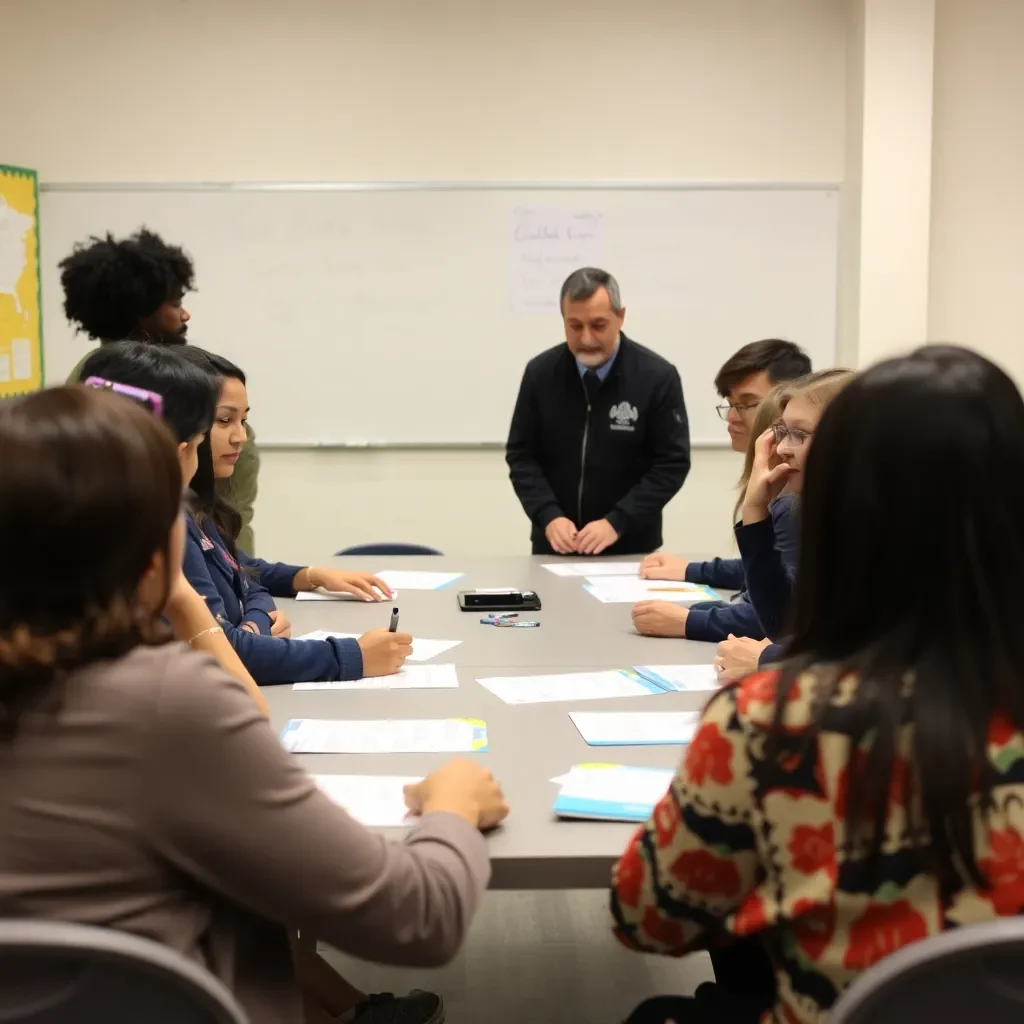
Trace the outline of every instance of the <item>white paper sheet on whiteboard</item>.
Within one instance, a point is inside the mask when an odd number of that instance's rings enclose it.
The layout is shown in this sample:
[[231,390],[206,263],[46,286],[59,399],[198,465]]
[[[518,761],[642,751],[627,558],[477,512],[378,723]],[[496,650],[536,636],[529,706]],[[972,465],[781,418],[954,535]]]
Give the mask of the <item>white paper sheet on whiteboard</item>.
[[553,206],[515,207],[512,213],[510,245],[510,302],[513,313],[558,313],[560,287],[570,274],[581,267],[603,266],[603,215],[597,211],[573,209]]

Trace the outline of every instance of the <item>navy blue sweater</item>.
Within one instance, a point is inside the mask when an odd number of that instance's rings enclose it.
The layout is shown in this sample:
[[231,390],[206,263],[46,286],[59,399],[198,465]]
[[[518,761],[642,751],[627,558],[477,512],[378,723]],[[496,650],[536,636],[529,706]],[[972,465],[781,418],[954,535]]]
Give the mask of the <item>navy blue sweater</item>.
[[[243,557],[244,569],[231,557],[220,534],[209,520],[204,520],[202,529],[190,515],[187,519],[187,540],[183,567],[186,578],[202,596],[254,680],[260,685],[304,681],[355,680],[363,675],[362,653],[357,641],[351,639],[295,640],[271,636],[270,612],[276,609],[271,592],[284,596],[294,596],[291,582],[299,567]],[[256,634],[240,627],[248,622],[259,630]]]
[[[687,566],[685,578],[687,582],[703,584],[722,589],[744,590],[733,602],[702,602],[691,606],[686,622],[686,637],[693,640],[719,642],[731,635],[761,640],[768,635],[746,590],[746,575],[742,558],[730,559],[716,558],[710,561],[691,563]],[[795,496],[784,495],[771,504],[771,522],[773,543],[787,572],[794,575],[799,544],[799,531]]]
[[[775,545],[774,532],[771,520],[764,520],[748,525],[736,524],[735,532],[746,576],[749,599],[756,612],[767,637],[774,641],[781,640],[785,617],[792,594],[794,577],[787,569]],[[774,643],[763,651],[759,659],[762,666],[780,661],[784,652],[780,644]]]

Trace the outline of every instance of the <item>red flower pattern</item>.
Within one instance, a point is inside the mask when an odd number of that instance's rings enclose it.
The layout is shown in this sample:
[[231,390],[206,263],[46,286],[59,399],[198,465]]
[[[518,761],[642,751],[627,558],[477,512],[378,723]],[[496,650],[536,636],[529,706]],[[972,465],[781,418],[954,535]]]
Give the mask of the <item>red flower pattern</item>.
[[754,673],[740,683],[736,695],[737,708],[740,714],[746,716],[751,704],[758,703],[773,704],[776,696],[776,689],[780,674],[776,671]]
[[643,936],[654,944],[658,945],[673,951],[681,951],[685,945],[684,934],[680,924],[665,918],[655,907],[647,907],[644,913],[641,928]]
[[801,825],[794,827],[789,840],[788,846],[793,866],[800,872],[809,875],[821,870],[826,870],[831,880],[835,881],[837,874],[833,824],[830,822],[820,827]]
[[793,917],[791,929],[801,949],[813,961],[817,961],[831,942],[835,930],[837,915],[834,904],[821,905],[811,900],[803,899],[796,901],[793,907]]
[[688,778],[697,784],[702,785],[708,777],[720,785],[724,785],[734,780],[731,765],[732,747],[728,739],[721,734],[717,724],[711,722],[702,724],[688,747],[685,762],[685,772]]
[[928,932],[924,917],[905,899],[884,903],[873,903],[850,925],[848,945],[844,955],[843,964],[848,970],[863,970],[902,947],[927,936]]
[[645,874],[645,865],[640,850],[642,830],[637,830],[617,865],[615,873],[615,888],[619,900],[627,906],[635,908],[639,905]]
[[764,903],[758,891],[754,890],[748,896],[736,914],[733,925],[733,931],[738,935],[748,935],[764,930],[768,924]]
[[690,890],[695,893],[731,897],[736,896],[740,892],[741,881],[738,869],[732,861],[721,858],[704,849],[683,851],[671,866],[672,874]]
[[1024,842],[1015,830],[1009,828],[1001,831],[992,829],[989,834],[990,856],[979,860],[979,864],[989,881],[991,888],[986,894],[998,916],[1010,916],[1018,914],[1024,906]]
[[[840,887],[835,846],[838,828],[847,811],[849,770],[862,768],[867,756],[864,750],[849,751],[844,737],[825,732],[811,738],[806,762],[738,769],[751,753],[744,750],[744,738],[727,724],[732,713],[725,701],[713,704],[687,752],[681,777],[696,787],[708,782],[720,788],[697,796],[687,796],[685,787],[664,795],[644,829],[636,835],[616,868],[617,912],[624,924],[617,935],[628,946],[681,953],[702,938],[695,922],[674,915],[678,905],[731,914],[728,928],[737,937],[762,932],[776,924],[776,906],[767,889],[743,892],[749,834],[735,825],[748,822],[758,837],[768,825],[787,838],[772,848],[772,857],[781,869],[779,899],[796,900],[781,927],[789,931],[797,960],[785,957],[777,964],[780,971],[812,971],[841,986],[838,959],[846,971],[860,971],[941,926],[944,909],[938,894],[915,884],[913,904],[902,882],[890,877],[882,890],[898,898],[865,902],[855,921],[838,915],[837,900],[864,899]],[[988,833],[988,847],[979,863],[992,887],[978,893],[995,916],[1024,914],[1024,834],[1007,825]],[[735,686],[738,712],[760,714],[776,699],[778,673],[758,673]],[[897,757],[888,791],[889,814],[898,813],[915,787],[914,773],[906,758]],[[1021,732],[1005,715],[993,715],[987,741],[996,750],[1021,740]],[[788,1006],[781,1000],[773,1011],[780,1019],[794,1024],[815,1000],[807,996]],[[682,809],[676,794],[687,798],[707,825],[691,836],[682,825]],[[751,788],[762,768],[771,802],[759,805]],[[804,890],[818,899],[799,898],[785,890],[788,879],[801,891],[800,878],[809,880]],[[823,768],[838,763],[845,766],[835,775]],[[805,704],[799,687],[789,698]],[[837,706],[837,720],[842,724],[842,708]],[[687,848],[679,852],[684,833]],[[731,845],[742,838],[742,848]]]
[[1004,746],[1010,742],[1018,730],[1003,713],[997,712],[990,721],[988,732],[988,741],[990,745],[1000,747]]
[[653,817],[658,849],[668,847],[674,838],[680,822],[680,811],[670,788],[655,807]]

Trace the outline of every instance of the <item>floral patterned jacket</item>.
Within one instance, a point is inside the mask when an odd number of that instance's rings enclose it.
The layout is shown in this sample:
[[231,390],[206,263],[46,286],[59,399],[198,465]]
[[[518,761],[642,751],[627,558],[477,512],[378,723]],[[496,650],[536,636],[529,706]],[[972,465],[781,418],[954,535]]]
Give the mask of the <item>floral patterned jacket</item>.
[[761,934],[775,968],[779,998],[762,1020],[799,1024],[816,1024],[857,974],[902,946],[949,928],[1020,913],[1024,904],[1024,735],[999,716],[990,725],[988,755],[995,775],[994,808],[986,819],[975,816],[976,855],[992,887],[941,893],[937,879],[922,868],[907,830],[904,791],[913,801],[916,788],[908,763],[913,725],[904,726],[890,794],[890,807],[880,861],[869,872],[862,848],[849,848],[845,840],[845,793],[850,744],[843,713],[858,682],[852,677],[842,682],[815,740],[808,743],[815,675],[808,672],[794,686],[785,710],[784,756],[771,764],[764,757],[764,743],[773,715],[778,673],[765,671],[724,690],[711,701],[670,788],[647,823],[638,830],[615,869],[612,907],[618,938],[630,948],[672,955],[725,944],[734,937]]

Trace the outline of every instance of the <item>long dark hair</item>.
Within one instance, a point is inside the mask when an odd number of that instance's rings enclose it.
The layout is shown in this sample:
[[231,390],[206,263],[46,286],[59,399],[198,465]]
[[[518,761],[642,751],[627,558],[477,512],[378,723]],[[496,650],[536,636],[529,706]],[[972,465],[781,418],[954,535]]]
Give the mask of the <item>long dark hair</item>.
[[[803,525],[790,640],[777,694],[774,725],[767,752],[774,757],[783,745],[783,709],[798,676],[815,665],[819,679],[817,727],[840,710],[851,742],[845,815],[847,836],[868,841],[870,862],[880,854],[903,725],[913,725],[911,770],[916,796],[904,785],[904,803],[930,866],[950,888],[966,881],[983,888],[988,884],[974,854],[972,810],[976,796],[984,812],[992,806],[992,773],[987,760],[987,729],[999,712],[1024,727],[1024,593],[1024,534],[1019,523],[1024,500],[1024,402],[1008,375],[975,352],[952,346],[929,346],[869,368],[838,395],[823,415],[808,457],[802,500]],[[840,679],[851,672],[858,678],[849,703],[835,701]],[[917,800],[923,820],[913,820]]]
[[81,380],[96,376],[152,391],[163,397],[163,420],[171,429],[179,443],[189,441],[198,434],[208,432],[214,417],[219,385],[213,372],[188,356],[189,348],[182,346],[165,346],[136,341],[123,341],[104,345],[89,355],[81,370]]
[[[208,432],[198,449],[198,469],[191,483],[192,499],[192,510],[198,524],[202,526],[205,519],[211,521],[220,534],[230,554],[237,560],[237,540],[242,528],[242,516],[219,492],[214,470],[211,440]],[[182,352],[184,356],[195,364],[204,368],[217,379],[218,394],[224,379],[237,379],[245,386],[246,378],[242,370],[225,358],[192,345]]]
[[167,427],[148,411],[121,395],[79,387],[63,387],[0,403],[0,670],[0,738],[13,735],[21,712],[45,697],[69,671],[96,661],[120,657],[140,644],[158,644],[170,638],[156,614],[139,608],[135,594],[156,552],[163,552],[169,570],[169,535],[181,508],[182,481],[173,439]]

